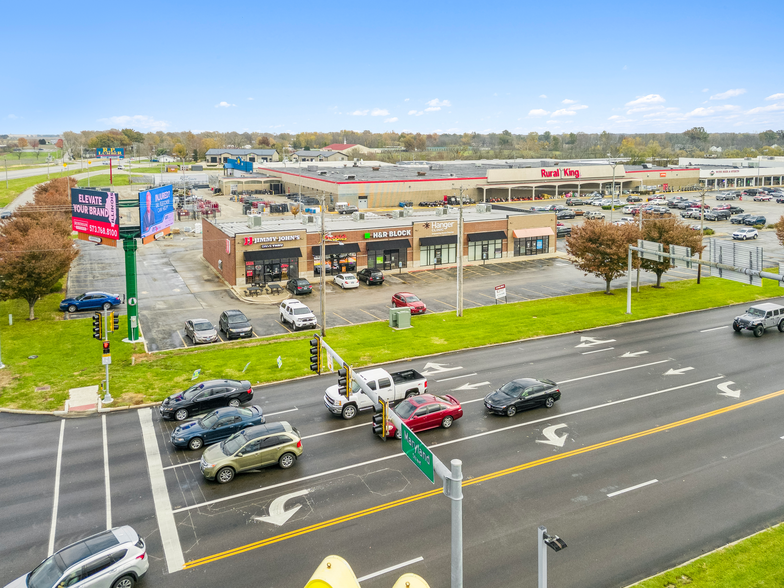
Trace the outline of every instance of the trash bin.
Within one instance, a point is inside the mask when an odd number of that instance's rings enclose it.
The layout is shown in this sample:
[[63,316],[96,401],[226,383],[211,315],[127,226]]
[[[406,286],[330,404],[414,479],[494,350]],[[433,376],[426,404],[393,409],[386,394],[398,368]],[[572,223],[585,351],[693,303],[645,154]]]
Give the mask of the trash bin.
[[411,316],[409,308],[389,308],[389,327],[397,329],[411,328]]

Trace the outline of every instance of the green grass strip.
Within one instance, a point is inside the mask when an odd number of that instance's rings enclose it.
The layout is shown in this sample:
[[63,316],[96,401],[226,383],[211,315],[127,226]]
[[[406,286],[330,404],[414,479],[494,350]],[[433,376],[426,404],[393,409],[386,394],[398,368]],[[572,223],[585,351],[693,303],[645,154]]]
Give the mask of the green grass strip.
[[27,189],[41,183],[47,182],[51,179],[75,175],[83,172],[82,170],[74,169],[63,170],[62,166],[52,166],[49,176],[46,174],[8,180],[8,187],[7,189],[4,174],[0,171],[0,207],[4,207],[16,198],[16,197]]

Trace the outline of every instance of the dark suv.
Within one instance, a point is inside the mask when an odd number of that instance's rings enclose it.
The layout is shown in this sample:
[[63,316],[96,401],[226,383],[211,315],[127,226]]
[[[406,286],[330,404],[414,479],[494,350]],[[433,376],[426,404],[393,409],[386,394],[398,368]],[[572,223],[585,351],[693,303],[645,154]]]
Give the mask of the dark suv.
[[307,279],[303,278],[295,278],[287,281],[286,287],[292,294],[297,295],[308,294],[312,293],[312,289],[311,285]]
[[219,324],[219,330],[225,333],[227,339],[249,337],[253,337],[252,325],[245,315],[239,310],[227,310],[220,315]]
[[730,218],[731,214],[729,210],[712,210],[704,213],[704,220],[709,221],[715,221],[726,220]]
[[766,217],[759,215],[751,215],[744,219],[743,224],[750,226],[762,225],[766,225]]
[[383,284],[384,280],[384,275],[380,270],[373,268],[365,268],[357,272],[357,278],[361,281],[365,281],[368,285],[377,284]]
[[253,391],[249,381],[226,380],[208,380],[192,386],[183,392],[176,393],[164,399],[159,409],[160,414],[164,419],[171,418],[181,421],[195,414],[206,412],[222,407],[230,406],[237,407],[253,399]]

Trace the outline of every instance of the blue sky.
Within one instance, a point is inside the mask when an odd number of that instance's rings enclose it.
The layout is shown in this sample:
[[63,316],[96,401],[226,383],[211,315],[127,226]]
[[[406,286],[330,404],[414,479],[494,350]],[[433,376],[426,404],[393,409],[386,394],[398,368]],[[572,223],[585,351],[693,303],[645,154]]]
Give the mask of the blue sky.
[[34,4],[6,3],[4,21],[24,24],[6,27],[0,103],[0,133],[48,133],[128,127],[141,131],[250,131],[283,132],[351,130],[431,132],[611,132],[679,132],[698,125],[711,132],[753,132],[784,127],[784,47],[778,34],[784,22],[781,0],[740,4],[723,0],[644,3],[542,2],[248,2],[153,2],[73,4],[45,1]]

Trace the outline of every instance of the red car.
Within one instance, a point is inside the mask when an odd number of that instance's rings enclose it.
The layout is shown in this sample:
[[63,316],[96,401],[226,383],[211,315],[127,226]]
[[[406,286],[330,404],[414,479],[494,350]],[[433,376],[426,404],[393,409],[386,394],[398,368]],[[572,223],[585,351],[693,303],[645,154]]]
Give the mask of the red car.
[[411,314],[424,314],[426,311],[426,305],[414,294],[407,292],[400,292],[393,295],[392,300],[393,307],[407,307],[411,309]]
[[[393,410],[397,415],[413,432],[417,432],[439,427],[449,428],[455,420],[463,416],[463,410],[458,401],[451,395],[436,396],[428,394],[413,396],[399,403]],[[388,422],[387,427],[388,431],[387,436],[395,436],[399,438],[400,434],[392,422]]]
[[715,206],[713,210],[730,210],[732,207],[732,205],[728,203],[724,203],[726,204],[722,204]]

